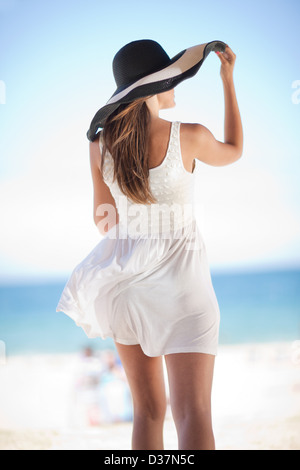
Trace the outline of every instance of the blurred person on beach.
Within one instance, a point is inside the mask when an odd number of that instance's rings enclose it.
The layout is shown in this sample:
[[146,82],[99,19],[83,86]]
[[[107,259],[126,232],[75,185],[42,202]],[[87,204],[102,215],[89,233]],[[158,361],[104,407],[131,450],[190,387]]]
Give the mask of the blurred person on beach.
[[[243,133],[233,77],[236,56],[228,45],[219,41],[203,44],[183,51],[171,60],[159,45],[148,39],[127,44],[114,58],[114,73],[118,88],[106,106],[100,109],[93,119],[88,135],[90,141],[90,159],[94,191],[94,221],[104,238],[91,254],[76,267],[62,295],[57,311],[63,311],[72,317],[92,337],[113,337],[129,383],[133,404],[132,449],[156,450],[164,448],[163,429],[167,404],[163,365],[164,357],[168,377],[171,409],[177,431],[179,449],[215,450],[215,441],[212,426],[211,397],[215,360],[217,353],[220,313],[210,277],[204,242],[193,219],[187,229],[193,230],[200,248],[187,250],[187,234],[178,239],[170,234],[169,239],[109,237],[114,230],[124,226],[125,218],[117,198],[122,193],[130,201],[147,209],[157,201],[162,204],[176,199],[179,205],[191,200],[190,193],[193,184],[196,159],[213,166],[223,166],[233,163],[241,157],[243,149]],[[224,142],[218,141],[206,127],[200,124],[170,122],[160,118],[159,111],[175,107],[174,89],[181,81],[195,75],[210,51],[215,51],[221,63],[220,75],[223,83],[225,107]],[[108,215],[98,210],[102,207],[114,209],[106,230]]]
[[132,420],[132,404],[125,373],[116,351],[112,350],[105,350],[100,353],[95,353],[89,346],[82,351],[75,376],[75,379],[72,392],[72,402],[70,405],[70,422],[77,425],[96,426],[106,423],[126,422]]

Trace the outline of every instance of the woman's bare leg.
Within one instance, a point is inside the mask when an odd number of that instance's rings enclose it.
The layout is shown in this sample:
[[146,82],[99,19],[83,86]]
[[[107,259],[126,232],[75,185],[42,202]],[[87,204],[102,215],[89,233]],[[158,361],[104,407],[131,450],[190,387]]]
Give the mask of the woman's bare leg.
[[181,353],[165,355],[165,357],[169,380],[170,396],[171,408],[177,431],[179,449],[208,450],[215,450],[215,444],[212,426],[211,409],[211,396],[215,356],[207,354],[197,353]]
[[132,439],[132,450],[161,450],[164,448],[163,443],[163,427],[167,404],[164,380],[162,357],[150,357],[145,355],[139,345],[126,346],[115,342],[118,353],[126,374],[132,395],[134,410],[134,417]]

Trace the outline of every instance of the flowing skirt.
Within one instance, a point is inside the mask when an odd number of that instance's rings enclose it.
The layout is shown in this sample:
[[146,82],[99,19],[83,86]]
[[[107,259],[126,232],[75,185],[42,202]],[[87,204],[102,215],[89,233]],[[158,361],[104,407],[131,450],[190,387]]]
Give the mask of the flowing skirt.
[[139,344],[145,354],[152,357],[174,353],[187,352],[199,352],[216,355],[218,346],[220,311],[212,283],[204,241],[198,227],[197,222],[194,220],[182,229],[157,235],[121,237],[116,230],[118,226],[113,227],[99,243],[74,269],[62,292],[56,311],[62,311],[74,320],[90,338],[103,338],[111,337],[117,342],[127,345]]

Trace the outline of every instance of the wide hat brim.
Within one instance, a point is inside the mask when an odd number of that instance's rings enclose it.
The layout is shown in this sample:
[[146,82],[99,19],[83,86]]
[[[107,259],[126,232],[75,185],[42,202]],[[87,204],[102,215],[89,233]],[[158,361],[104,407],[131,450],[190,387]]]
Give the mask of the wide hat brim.
[[170,60],[169,64],[160,70],[150,74],[125,87],[121,87],[117,89],[105,106],[98,110],[91,123],[87,134],[88,140],[93,141],[96,139],[99,129],[103,128],[107,117],[118,108],[121,103],[130,103],[136,99],[161,93],[172,89],[184,80],[190,78],[196,74],[210,52],[215,51],[224,52],[226,47],[225,43],[221,41],[212,41],[207,43],[191,47],[184,50],[175,56]]

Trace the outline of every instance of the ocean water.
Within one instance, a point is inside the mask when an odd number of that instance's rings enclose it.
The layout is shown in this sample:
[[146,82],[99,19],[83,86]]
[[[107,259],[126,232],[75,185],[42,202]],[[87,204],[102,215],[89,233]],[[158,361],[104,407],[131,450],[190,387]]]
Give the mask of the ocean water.
[[[219,303],[221,314],[220,344],[232,344],[254,342],[293,341],[300,339],[300,270],[281,271],[217,274],[212,273],[212,280]],[[82,329],[76,326],[73,320],[63,313],[55,311],[60,296],[67,279],[62,281],[30,284],[29,283],[0,285],[0,343],[5,349],[6,355],[37,353],[66,353],[77,352],[89,346],[95,350],[114,348],[114,342],[110,339],[88,339]]]

